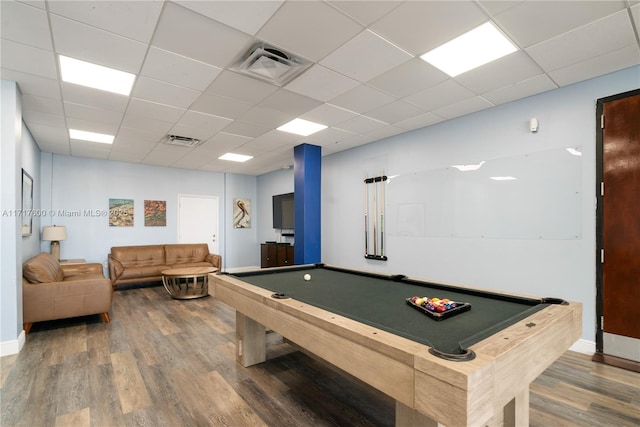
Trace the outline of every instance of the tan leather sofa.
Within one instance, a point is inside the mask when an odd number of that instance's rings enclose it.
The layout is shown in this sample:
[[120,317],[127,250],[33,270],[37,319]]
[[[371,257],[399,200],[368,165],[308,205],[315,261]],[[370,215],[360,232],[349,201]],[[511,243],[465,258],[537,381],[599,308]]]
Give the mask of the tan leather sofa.
[[111,308],[113,291],[110,282],[104,275],[102,265],[98,263],[94,263],[67,265],[61,265],[50,253],[40,253],[23,264],[23,315],[24,331],[28,334],[34,322],[75,317],[96,314],[100,314],[105,323],[110,323],[109,312]]
[[176,244],[129,246],[112,247],[108,259],[110,279],[114,289],[119,285],[150,282],[162,280],[162,271],[173,268],[192,267],[213,267],[221,270],[221,255],[211,254],[206,243],[197,244]]

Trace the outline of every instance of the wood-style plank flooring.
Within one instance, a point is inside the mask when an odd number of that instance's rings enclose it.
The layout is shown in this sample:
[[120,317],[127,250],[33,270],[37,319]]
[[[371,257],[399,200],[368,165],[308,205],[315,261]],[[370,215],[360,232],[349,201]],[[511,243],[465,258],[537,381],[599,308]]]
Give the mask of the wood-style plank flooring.
[[[120,290],[115,293],[110,324],[106,324],[97,316],[34,324],[21,354],[0,358],[0,426],[17,426],[278,426],[392,426],[394,421],[394,401],[357,380],[295,350],[275,334],[270,334],[267,363],[244,369],[235,362],[235,312],[212,297],[181,301],[171,299],[161,285]],[[640,426],[640,374],[592,362],[587,355],[567,352],[531,385],[531,426]]]

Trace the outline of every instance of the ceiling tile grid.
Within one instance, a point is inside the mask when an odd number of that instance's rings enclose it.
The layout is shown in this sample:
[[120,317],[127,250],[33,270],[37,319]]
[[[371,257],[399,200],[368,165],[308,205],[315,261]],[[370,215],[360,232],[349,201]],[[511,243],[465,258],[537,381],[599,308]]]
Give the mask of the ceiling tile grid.
[[[200,1],[187,0],[109,1],[22,1],[4,0],[0,2],[1,30],[0,72],[3,79],[16,80],[23,95],[23,118],[42,151],[78,156],[155,165],[257,175],[292,165],[294,146],[304,142],[322,146],[324,156],[615,71],[640,64],[640,3],[624,0],[562,1],[522,1],[466,0],[462,1],[292,0]],[[453,78],[421,60],[418,56],[490,20],[517,45],[517,52]],[[136,74],[131,96],[117,95],[60,81],[59,54]],[[271,83],[233,71],[257,44],[312,63],[292,81]],[[275,128],[297,117],[328,126],[325,130],[306,137],[280,132]],[[68,139],[68,129],[74,126],[89,131],[115,134],[113,146]],[[168,132],[204,140],[196,149],[165,144]],[[220,155],[232,151],[254,156],[243,165],[217,160]]]

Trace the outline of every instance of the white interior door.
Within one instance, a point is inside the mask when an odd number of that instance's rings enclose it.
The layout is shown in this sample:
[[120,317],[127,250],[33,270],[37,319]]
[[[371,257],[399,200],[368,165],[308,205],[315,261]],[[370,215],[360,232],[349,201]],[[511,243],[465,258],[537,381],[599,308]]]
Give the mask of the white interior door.
[[211,253],[220,254],[218,241],[219,225],[219,209],[218,198],[214,196],[179,195],[178,206],[178,243],[201,243],[206,242]]

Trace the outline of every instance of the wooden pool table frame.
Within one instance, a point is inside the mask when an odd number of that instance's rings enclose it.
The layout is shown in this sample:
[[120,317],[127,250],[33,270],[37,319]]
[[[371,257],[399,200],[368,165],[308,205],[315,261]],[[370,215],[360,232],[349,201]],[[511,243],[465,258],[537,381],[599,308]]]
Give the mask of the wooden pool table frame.
[[236,310],[236,357],[241,366],[248,367],[266,360],[266,329],[273,330],[297,345],[381,391],[396,400],[396,426],[479,426],[490,425],[523,426],[529,423],[529,385],[581,336],[582,304],[572,302],[567,305],[551,305],[477,343],[470,347],[477,355],[472,361],[448,361],[430,354],[427,346],[294,299],[273,299],[271,291],[247,283],[230,275],[211,274],[209,293]]

